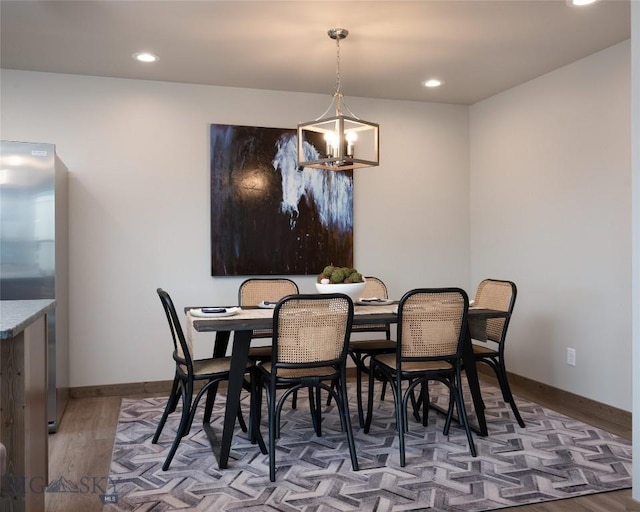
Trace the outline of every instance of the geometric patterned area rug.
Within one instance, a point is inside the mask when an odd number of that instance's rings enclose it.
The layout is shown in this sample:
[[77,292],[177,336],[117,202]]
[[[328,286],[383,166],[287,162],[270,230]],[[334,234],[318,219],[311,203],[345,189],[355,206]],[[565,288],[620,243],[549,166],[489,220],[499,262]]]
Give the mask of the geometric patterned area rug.
[[[447,437],[442,434],[445,416],[431,409],[427,428],[411,418],[406,439],[406,467],[400,467],[393,401],[389,392],[385,401],[376,400],[372,425],[369,435],[358,427],[353,386],[349,398],[360,471],[352,471],[347,443],[333,402],[323,413],[323,435],[319,438],[314,435],[306,400],[300,392],[296,411],[285,405],[281,422],[281,437],[276,442],[276,483],[269,482],[268,458],[237,428],[234,437],[228,468],[220,471],[202,427],[202,406],[189,434],[182,440],[168,472],[161,469],[179,420],[179,409],[169,417],[157,446],[150,443],[166,402],[165,398],[123,399],[109,475],[111,493],[105,496],[105,511],[157,511],[180,510],[229,511],[449,511],[477,512],[579,496],[631,487],[631,442],[528,401],[515,397],[526,427],[520,428],[496,387],[482,385],[489,435],[483,438],[474,434],[478,456],[471,457],[464,432],[454,421]],[[221,435],[224,396],[218,395],[211,422],[218,439]],[[445,406],[448,396],[438,383],[431,391],[431,400]],[[248,414],[248,396],[243,394],[242,409]],[[266,422],[261,429],[266,442]]]

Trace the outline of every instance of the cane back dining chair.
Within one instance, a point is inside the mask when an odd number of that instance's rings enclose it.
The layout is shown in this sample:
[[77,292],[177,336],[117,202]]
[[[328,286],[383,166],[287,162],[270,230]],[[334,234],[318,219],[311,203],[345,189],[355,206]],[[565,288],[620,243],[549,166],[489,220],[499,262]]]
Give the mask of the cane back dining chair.
[[[298,286],[293,280],[286,278],[250,278],[241,283],[238,293],[238,301],[240,306],[257,306],[262,303],[275,305],[280,299],[288,295],[298,294],[299,290]],[[256,345],[250,346],[248,359],[256,363],[263,361],[269,361],[271,357],[271,344]],[[273,336],[273,329],[264,329],[254,330],[252,334],[252,339],[267,339],[271,340]],[[293,407],[295,410],[297,403],[297,391],[293,397]]]
[[[173,343],[173,358],[175,362],[175,373],[171,391],[162,416],[152,440],[153,445],[157,443],[169,415],[175,411],[180,399],[182,399],[182,408],[181,419],[172,445],[162,467],[164,471],[168,470],[182,438],[189,433],[201,398],[204,394],[208,393],[203,422],[208,423],[211,418],[213,401],[209,396],[209,390],[214,388],[221,381],[228,380],[231,357],[221,357],[193,360],[192,355],[192,348],[186,338],[172,300],[169,294],[159,287],[157,293],[160,299],[168,321]],[[204,384],[193,399],[194,384],[204,380]],[[255,369],[253,365],[247,364],[247,371],[251,377]],[[256,401],[254,396],[251,396],[251,408],[255,407]],[[260,439],[258,441],[263,452],[267,451]],[[249,416],[256,419],[257,415],[252,411]],[[255,385],[249,389],[255,390]]]
[[[396,342],[391,339],[390,324],[386,323],[376,324],[357,325],[352,327],[352,333],[382,333],[376,337],[364,339],[352,339],[349,344],[348,353],[356,366],[356,379],[358,416],[360,428],[364,427],[364,417],[362,399],[362,377],[369,372],[368,360],[375,355],[396,352]],[[361,297],[369,298],[388,299],[388,291],[384,281],[374,276],[365,276],[365,287]],[[387,382],[383,380],[383,385],[381,393],[381,400],[384,400]]]
[[276,436],[280,435],[279,420],[285,400],[300,388],[310,388],[316,391],[310,395],[313,425],[317,436],[321,436],[321,413],[320,390],[323,389],[332,395],[337,405],[342,427],[346,432],[353,471],[358,470],[358,466],[347,398],[346,365],[348,340],[353,318],[353,304],[350,298],[343,294],[290,295],[280,301],[274,310],[272,354],[270,360],[258,363],[260,388],[265,390],[267,399],[269,438],[268,447],[271,482],[275,481],[276,471]]
[[[285,278],[249,278],[240,285],[238,293],[238,301],[240,306],[257,306],[263,302],[275,305],[280,299],[288,295],[298,294],[299,290],[298,285],[292,280]],[[262,346],[252,346],[249,350],[249,359],[255,362],[269,360],[271,356],[271,344]],[[252,339],[271,339],[273,335],[272,329],[253,330]]]
[[[415,388],[420,386],[427,390],[429,381],[439,381],[447,386],[450,394],[448,411],[443,433],[448,435],[453,416],[454,402],[458,411],[458,420],[464,429],[472,456],[477,456],[467,417],[462,391],[461,378],[463,345],[466,334],[466,325],[468,310],[468,297],[464,290],[456,288],[435,288],[431,289],[415,289],[406,293],[400,301],[398,309],[397,353],[376,355],[371,358],[369,377],[369,392],[365,433],[370,432],[373,410],[373,385],[375,378],[380,377],[387,380],[394,396],[396,417],[396,425],[399,437],[400,465],[405,467],[405,433],[408,429],[407,409]],[[420,393],[424,412],[428,407],[428,393]],[[426,423],[426,413],[422,421]],[[403,389],[405,380],[408,385]]]
[[[506,336],[517,294],[517,288],[514,282],[504,280],[484,279],[478,286],[474,300],[473,306],[508,312],[507,318],[495,318],[480,322],[470,321],[469,325],[473,345],[474,357],[477,362],[485,363],[492,368],[497,378],[505,402],[509,403],[519,426],[526,427],[517,407],[509,384],[504,357]],[[494,342],[493,347],[487,342]]]

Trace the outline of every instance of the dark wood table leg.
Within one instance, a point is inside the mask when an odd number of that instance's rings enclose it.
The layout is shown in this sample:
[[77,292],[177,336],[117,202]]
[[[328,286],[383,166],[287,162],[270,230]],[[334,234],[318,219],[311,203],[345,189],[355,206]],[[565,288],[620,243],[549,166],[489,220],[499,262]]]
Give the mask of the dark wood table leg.
[[[225,357],[230,337],[230,331],[217,331],[212,356],[215,358]],[[210,422],[210,414],[213,403],[217,394],[218,386],[218,382],[212,384],[207,393],[207,406],[206,411],[208,411],[204,418],[204,423],[207,424]],[[209,429],[205,428],[205,431],[210,439],[213,437],[213,433],[209,425]]]
[[[222,438],[219,447],[214,445],[214,439],[212,439],[212,434],[211,427],[205,424],[206,431],[218,460],[219,468],[223,469],[227,468],[230,451],[239,405],[248,355],[252,331],[236,331],[234,337],[226,404]],[[216,341],[216,349],[218,344]]]
[[487,436],[488,434],[485,413],[484,415],[485,406],[482,398],[476,365],[474,357],[470,333],[467,326],[467,331],[465,337],[462,354],[463,363],[474,405],[474,409],[478,422],[478,430],[472,426],[473,430],[481,436]]
[[213,358],[225,357],[230,337],[230,331],[217,331],[213,352]]

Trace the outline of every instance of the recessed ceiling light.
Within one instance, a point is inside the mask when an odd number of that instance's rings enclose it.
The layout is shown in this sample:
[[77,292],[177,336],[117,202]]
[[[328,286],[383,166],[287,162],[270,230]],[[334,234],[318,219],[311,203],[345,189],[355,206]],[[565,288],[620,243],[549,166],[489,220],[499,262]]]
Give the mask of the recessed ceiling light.
[[431,79],[424,82],[423,83],[424,86],[429,88],[433,88],[438,87],[442,85],[442,81],[437,79]]
[[577,6],[584,6],[589,5],[598,1],[599,0],[567,0],[567,1],[570,5]]
[[159,58],[157,55],[147,52],[141,52],[133,54],[133,58],[141,62],[150,63],[155,62],[159,60]]

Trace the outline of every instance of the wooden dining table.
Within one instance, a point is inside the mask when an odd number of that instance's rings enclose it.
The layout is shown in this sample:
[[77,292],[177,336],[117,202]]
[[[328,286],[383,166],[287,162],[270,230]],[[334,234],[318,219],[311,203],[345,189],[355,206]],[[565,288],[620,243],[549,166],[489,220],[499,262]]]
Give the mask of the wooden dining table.
[[[227,467],[240,399],[253,330],[262,329],[269,329],[273,327],[273,310],[254,307],[245,307],[233,316],[209,318],[193,316],[188,313],[194,307],[189,307],[185,309],[188,321],[188,333],[192,330],[199,332],[217,332],[213,353],[213,357],[222,357],[226,354],[231,333],[234,333],[231,355],[231,361],[222,437],[219,443],[216,439],[212,428],[205,429],[221,470]],[[487,427],[484,408],[469,329],[467,328],[463,349],[463,363],[478,424],[470,427],[480,436],[487,436]],[[399,317],[393,311],[397,303],[385,305],[355,305],[353,325],[389,323],[396,324]],[[470,307],[468,318],[479,324],[489,318],[506,318],[509,312],[480,308]]]

